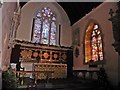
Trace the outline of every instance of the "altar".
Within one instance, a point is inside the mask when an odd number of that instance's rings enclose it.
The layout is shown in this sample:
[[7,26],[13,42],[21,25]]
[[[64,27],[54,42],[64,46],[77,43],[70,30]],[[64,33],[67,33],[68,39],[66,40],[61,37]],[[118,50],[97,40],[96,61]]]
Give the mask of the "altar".
[[[40,79],[53,78],[55,79],[60,78],[67,78],[67,64],[63,64],[49,63],[34,63],[34,71],[39,71],[42,73],[35,73],[35,78]],[[53,73],[48,73],[51,72]]]
[[62,78],[67,78],[67,64],[63,64],[51,63],[28,63],[24,62],[23,64],[22,62],[22,67],[26,68],[25,69],[25,71],[40,72],[38,73],[29,73],[25,75],[26,77],[35,78],[36,80],[39,79],[53,78],[51,79],[55,78],[53,79]]
[[[72,77],[72,65],[73,67],[72,58],[73,54],[72,49],[71,47],[57,46],[52,46],[42,45],[31,43],[29,43],[18,41],[17,40],[16,44],[12,50],[11,64],[12,63],[16,63],[20,62],[20,67],[24,68],[24,70],[22,71],[16,71],[22,76],[20,77],[25,77],[34,78],[35,80],[40,79],[40,80],[49,78],[54,79],[65,78]],[[18,56],[16,56],[15,52],[18,52]]]

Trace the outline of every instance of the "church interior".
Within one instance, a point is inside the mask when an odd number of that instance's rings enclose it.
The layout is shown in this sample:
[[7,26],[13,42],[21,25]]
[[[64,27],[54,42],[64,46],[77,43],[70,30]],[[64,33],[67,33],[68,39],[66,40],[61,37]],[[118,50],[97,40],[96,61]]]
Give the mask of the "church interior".
[[119,89],[120,85],[120,68],[119,70],[120,59],[120,2],[110,2],[106,1],[102,2],[49,2],[36,2],[33,0],[27,0],[27,2],[20,2],[20,0],[14,0],[17,2],[4,2],[0,4],[0,12],[2,12],[0,15],[1,18],[0,33],[1,34],[0,39],[0,89],[4,90],[9,89],[13,89],[47,90],[108,90]]

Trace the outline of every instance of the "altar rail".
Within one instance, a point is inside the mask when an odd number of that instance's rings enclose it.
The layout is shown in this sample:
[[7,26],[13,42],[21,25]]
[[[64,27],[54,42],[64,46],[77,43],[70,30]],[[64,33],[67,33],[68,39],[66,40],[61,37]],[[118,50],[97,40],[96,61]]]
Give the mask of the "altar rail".
[[45,74],[47,70],[48,71],[52,71],[54,72],[50,74],[49,77],[50,78],[55,78],[53,79],[60,78],[66,78],[67,76],[67,64],[61,64],[47,63],[34,63],[34,71],[43,71],[40,73],[36,73],[35,76],[37,79],[46,79],[47,78]]

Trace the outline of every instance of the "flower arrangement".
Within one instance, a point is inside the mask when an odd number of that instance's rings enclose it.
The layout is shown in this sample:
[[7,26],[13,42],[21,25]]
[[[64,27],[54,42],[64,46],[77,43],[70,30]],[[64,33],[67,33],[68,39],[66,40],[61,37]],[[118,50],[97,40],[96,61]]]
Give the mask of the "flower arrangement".
[[11,67],[10,66],[7,70],[2,72],[2,88],[17,88],[18,86],[16,75],[15,73]]

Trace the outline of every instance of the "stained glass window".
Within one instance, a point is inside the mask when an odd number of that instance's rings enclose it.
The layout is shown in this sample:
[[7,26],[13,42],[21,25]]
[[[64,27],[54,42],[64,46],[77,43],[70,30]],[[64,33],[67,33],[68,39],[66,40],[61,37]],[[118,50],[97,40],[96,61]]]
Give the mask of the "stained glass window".
[[87,63],[92,60],[95,62],[102,61],[103,59],[103,48],[102,41],[101,32],[98,25],[93,23],[90,23],[90,24],[87,29],[86,31],[85,40],[85,63]]
[[40,11],[38,12],[35,19],[34,20],[34,24],[33,33],[32,42],[36,43],[47,44],[52,45],[56,45],[56,34],[57,30],[56,21],[56,16],[49,7],[45,7]]

